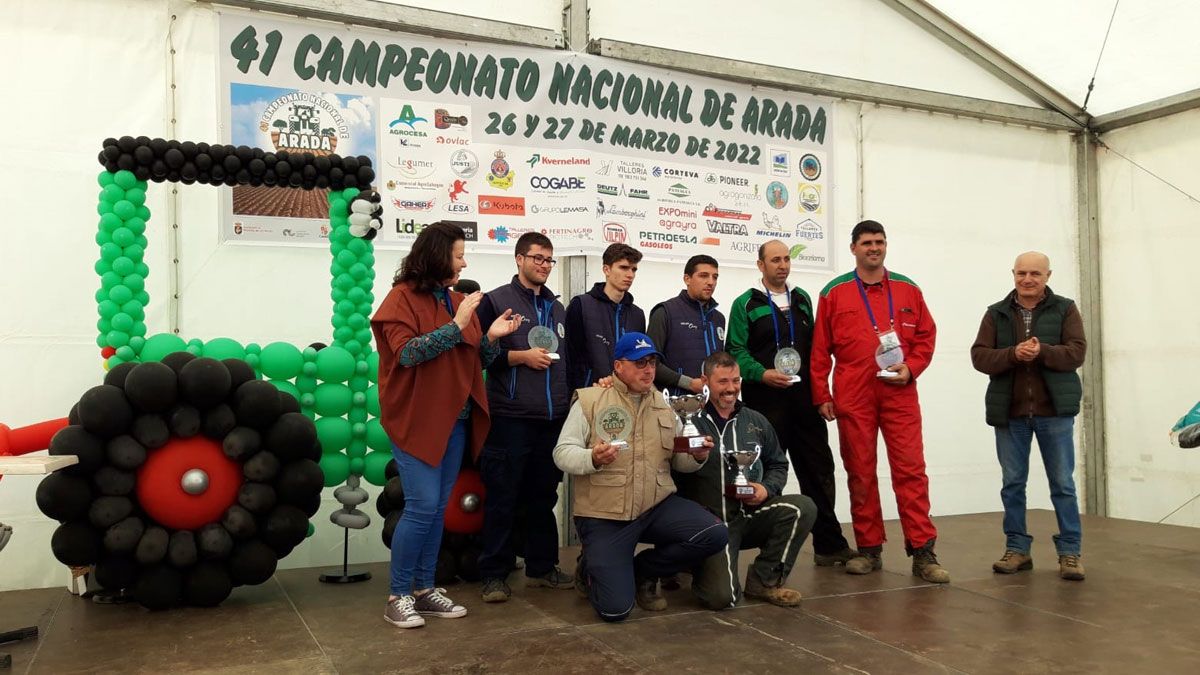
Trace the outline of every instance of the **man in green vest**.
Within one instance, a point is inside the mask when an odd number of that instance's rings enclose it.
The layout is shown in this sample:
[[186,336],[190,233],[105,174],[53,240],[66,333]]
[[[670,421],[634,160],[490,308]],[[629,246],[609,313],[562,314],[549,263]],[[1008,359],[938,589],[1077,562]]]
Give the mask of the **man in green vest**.
[[1047,284],[1051,274],[1048,256],[1036,251],[1018,255],[1013,270],[1015,290],[987,309],[971,351],[973,367],[991,377],[985,396],[986,422],[994,428],[1003,484],[1000,494],[1004,508],[1005,554],[993,566],[994,572],[1009,574],[1032,569],[1031,538],[1026,527],[1026,487],[1032,438],[1036,435],[1049,481],[1051,497],[1060,530],[1053,538],[1058,556],[1060,577],[1070,580],[1084,580],[1085,574],[1081,559],[1081,524],[1073,475],[1075,453],[1073,439],[1074,418],[1079,413],[1082,390],[1077,370],[1083,363],[1087,346],[1081,316],[1073,300],[1054,294]]

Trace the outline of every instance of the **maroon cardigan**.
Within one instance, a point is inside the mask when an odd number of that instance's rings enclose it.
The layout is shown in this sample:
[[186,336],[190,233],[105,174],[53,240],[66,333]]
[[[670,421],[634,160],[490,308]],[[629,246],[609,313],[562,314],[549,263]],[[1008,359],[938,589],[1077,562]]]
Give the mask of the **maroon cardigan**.
[[[472,399],[468,445],[473,457],[477,458],[490,426],[487,397],[485,392],[479,351],[483,333],[477,316],[473,314],[460,343],[432,359],[412,367],[400,366],[399,355],[409,340],[433,331],[454,319],[433,293],[419,291],[410,283],[402,283],[393,287],[372,318],[371,327],[379,349],[378,382],[382,425],[391,440],[405,452],[432,466],[440,465],[452,429],[468,397]],[[447,289],[456,308],[465,296]]]

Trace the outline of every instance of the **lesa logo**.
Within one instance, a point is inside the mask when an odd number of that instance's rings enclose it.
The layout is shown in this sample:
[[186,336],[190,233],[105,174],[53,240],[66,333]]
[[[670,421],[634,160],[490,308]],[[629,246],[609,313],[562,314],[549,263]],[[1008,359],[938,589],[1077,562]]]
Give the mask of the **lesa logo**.
[[298,91],[281,96],[267,105],[259,119],[259,131],[270,133],[271,141],[276,151],[302,151],[320,155],[333,154],[336,150],[339,139],[349,139],[349,126],[336,107],[321,96],[311,93]]
[[496,150],[494,154],[494,158],[489,167],[489,173],[486,178],[487,183],[494,188],[506,190],[511,189],[515,177],[515,173],[511,168],[508,162],[505,158],[505,154],[503,150]]

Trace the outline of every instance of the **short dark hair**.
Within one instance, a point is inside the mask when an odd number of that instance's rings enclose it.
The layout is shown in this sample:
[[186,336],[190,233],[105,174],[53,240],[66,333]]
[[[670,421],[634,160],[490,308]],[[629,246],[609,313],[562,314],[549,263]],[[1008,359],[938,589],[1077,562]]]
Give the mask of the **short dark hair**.
[[613,243],[604,251],[602,259],[603,265],[610,266],[621,260],[625,260],[632,264],[638,264],[642,258],[642,253],[636,249],[628,245],[621,243]]
[[736,359],[729,353],[725,351],[716,351],[705,359],[702,365],[702,372],[706,377],[710,377],[715,369],[719,367],[734,367],[738,366]]
[[886,239],[886,233],[882,224],[873,220],[864,220],[855,225],[852,231],[852,244],[856,244],[863,234],[882,234]]
[[684,274],[688,276],[693,275],[697,266],[702,265],[710,265],[716,268],[720,268],[718,262],[715,258],[705,254],[698,254],[689,258],[685,265]]
[[408,254],[401,262],[401,266],[394,277],[393,285],[407,282],[413,283],[418,290],[428,292],[440,288],[446,279],[453,277],[452,256],[454,242],[466,240],[465,231],[459,226],[448,222],[438,221],[428,225],[419,233]]
[[515,246],[515,255],[526,255],[533,246],[538,246],[553,251],[553,244],[547,236],[539,232],[530,231],[523,234],[518,239]]

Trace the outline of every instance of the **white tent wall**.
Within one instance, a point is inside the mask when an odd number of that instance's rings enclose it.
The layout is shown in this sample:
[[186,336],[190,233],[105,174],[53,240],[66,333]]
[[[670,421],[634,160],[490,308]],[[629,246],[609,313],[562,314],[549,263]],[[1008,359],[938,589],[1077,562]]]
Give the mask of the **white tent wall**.
[[[1197,288],[1196,251],[1200,247],[1199,206],[1193,197],[1200,195],[1200,178],[1195,169],[1195,158],[1200,151],[1200,140],[1195,132],[1200,124],[1200,109],[1109,132],[1101,139],[1115,151],[1098,150],[1102,258],[1099,262],[1104,310],[1104,346],[1109,516],[1158,522],[1200,492],[1200,454],[1170,445],[1166,431],[1199,399],[1200,363],[1195,354],[1200,322],[1192,302]],[[1200,526],[1200,503],[1198,499],[1163,521],[1175,525]],[[1114,153],[1120,153],[1193,196],[1188,197]]]
[[[64,415],[71,402],[101,377],[94,333],[96,154],[104,136],[127,134],[217,140],[216,14],[210,5],[160,0],[57,0],[34,7],[25,3],[0,4],[0,33],[21,57],[5,76],[7,87],[42,102],[35,112],[6,107],[15,152],[0,174],[7,185],[30,185],[29,177],[14,170],[39,157],[44,163],[36,182],[55,186],[53,194],[18,188],[27,201],[54,213],[51,224],[9,228],[4,247],[2,285],[9,318],[0,334],[0,366],[7,382],[0,390],[0,420],[14,427]],[[938,115],[837,102],[834,132],[836,269],[827,273],[796,273],[792,279],[815,298],[828,279],[852,266],[846,237],[858,216],[860,188],[864,215],[889,227],[892,266],[919,281],[939,326],[939,350],[921,385],[934,515],[998,510],[998,476],[990,432],[981,419],[984,378],[970,369],[967,352],[985,305],[1000,297],[1011,284],[1007,271],[1017,251],[1043,249],[1055,260],[1055,289],[1070,295],[1076,291],[1074,184],[1069,135]],[[177,199],[180,334],[186,338],[228,336],[242,341],[308,343],[329,335],[328,253],[322,249],[222,245],[217,238],[217,190],[180,186]],[[0,572],[0,590],[48,586],[64,582],[66,573],[49,552],[54,525],[36,510],[33,478],[9,477],[0,484],[0,520],[17,527]],[[152,331],[167,329],[172,254],[168,251],[172,187],[155,183],[150,191],[149,323]],[[340,564],[342,533],[326,517],[336,506],[329,489],[313,535],[281,564],[287,567]],[[681,265],[645,262],[632,291],[646,310],[680,289]],[[863,50],[909,35],[904,18],[885,28],[877,15],[863,35],[851,20],[837,24]],[[617,22],[615,3],[593,2],[593,30],[600,23],[650,41],[645,7]],[[508,256],[472,255],[466,275],[488,288],[507,281],[514,269]],[[360,562],[387,558],[379,539],[380,518],[369,529],[351,533],[351,559]],[[725,267],[716,297],[724,306],[758,279],[754,270]],[[998,86],[987,72],[944,73],[955,89],[984,95]],[[728,57],[749,59],[761,42],[751,27],[727,32]],[[378,252],[376,295],[382,298],[402,252]],[[880,59],[853,60],[839,72],[871,79]],[[886,517],[896,517],[885,461],[880,461],[881,491]],[[770,3],[779,13],[757,26],[774,30],[793,16],[785,3]],[[455,11],[499,18],[489,2],[464,2]],[[1044,480],[1030,485],[1030,507],[1049,506]],[[168,43],[175,46],[175,124],[173,128]],[[844,475],[839,475],[839,517],[849,521]],[[598,258],[588,259],[589,283],[601,278]],[[560,269],[550,280],[556,290],[565,288]],[[541,0],[541,12],[558,1]],[[716,16],[692,8],[691,16]]]

